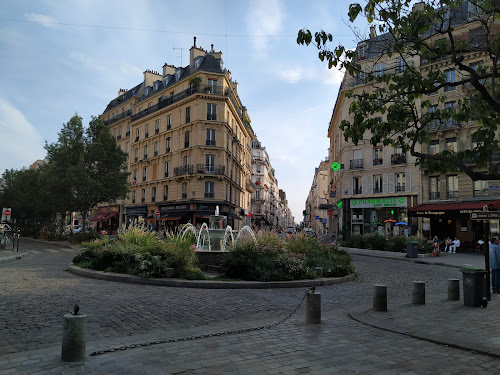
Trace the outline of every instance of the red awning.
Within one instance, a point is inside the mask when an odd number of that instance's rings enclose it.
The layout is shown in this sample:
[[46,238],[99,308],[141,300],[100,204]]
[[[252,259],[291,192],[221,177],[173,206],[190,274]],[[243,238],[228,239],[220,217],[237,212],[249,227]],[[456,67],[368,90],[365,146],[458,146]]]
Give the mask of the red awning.
[[103,213],[99,213],[89,221],[94,221],[98,222],[103,220],[105,216],[109,214],[109,212],[105,212]]
[[408,209],[409,212],[424,211],[448,211],[467,210],[471,210],[482,211],[483,206],[487,205],[490,210],[498,210],[500,207],[500,201],[483,201],[481,202],[464,202],[450,203],[428,204],[420,204],[415,206]]
[[104,220],[102,221],[107,220],[113,217],[119,213],[115,211],[116,212],[107,213],[107,215],[101,220]]

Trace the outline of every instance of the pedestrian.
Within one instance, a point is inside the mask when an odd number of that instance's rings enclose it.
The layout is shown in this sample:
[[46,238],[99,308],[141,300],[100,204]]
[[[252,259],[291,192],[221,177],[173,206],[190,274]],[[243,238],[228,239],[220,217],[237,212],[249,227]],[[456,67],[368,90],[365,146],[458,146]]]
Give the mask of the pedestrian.
[[432,257],[440,256],[440,250],[441,240],[436,236],[434,236],[433,241],[433,246]]
[[456,253],[457,248],[460,247],[460,241],[456,236],[454,240],[453,239],[453,243],[450,247],[450,253]]
[[450,237],[447,237],[445,241],[445,247],[444,252],[448,252],[450,250],[451,252],[450,248],[453,242]]
[[491,282],[493,293],[498,294],[500,293],[500,248],[499,243],[500,245],[500,240],[496,237],[491,237],[491,243],[489,247],[489,257],[490,267],[492,271],[491,278]]

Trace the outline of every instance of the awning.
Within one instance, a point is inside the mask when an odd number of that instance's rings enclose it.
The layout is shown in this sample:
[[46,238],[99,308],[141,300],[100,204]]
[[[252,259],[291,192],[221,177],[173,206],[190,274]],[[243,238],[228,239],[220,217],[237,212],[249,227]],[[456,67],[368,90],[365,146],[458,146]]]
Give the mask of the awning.
[[487,205],[489,210],[498,210],[500,207],[500,201],[479,201],[477,202],[464,202],[448,203],[426,204],[420,204],[410,208],[408,210],[410,216],[424,216],[428,215],[431,216],[438,215],[462,213],[466,213],[482,211],[484,206]]
[[107,220],[113,217],[119,213],[115,211],[115,212],[108,213],[102,220],[105,221],[103,220]]
[[103,213],[99,213],[90,220],[90,221],[94,221],[98,222],[103,220],[105,216],[106,216],[110,213],[109,212],[105,212]]

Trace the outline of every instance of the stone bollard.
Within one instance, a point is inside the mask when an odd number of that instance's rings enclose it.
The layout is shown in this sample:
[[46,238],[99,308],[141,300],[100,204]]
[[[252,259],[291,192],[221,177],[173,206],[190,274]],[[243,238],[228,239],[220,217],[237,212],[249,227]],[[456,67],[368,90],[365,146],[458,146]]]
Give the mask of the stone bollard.
[[378,284],[374,284],[373,305],[373,310],[376,311],[387,311],[387,287],[386,285]]
[[308,292],[306,299],[306,323],[310,323],[317,324],[321,323],[321,294],[317,292]]
[[459,300],[460,298],[460,286],[459,279],[448,279],[448,300]]
[[86,351],[87,316],[84,314],[77,315],[67,314],[64,317],[62,345],[61,358],[63,362],[74,362],[83,361],[85,357]]
[[318,278],[322,278],[323,276],[323,268],[321,267],[315,267],[315,271]]
[[415,304],[421,305],[425,305],[425,282],[421,281],[413,281],[412,299],[412,303]]

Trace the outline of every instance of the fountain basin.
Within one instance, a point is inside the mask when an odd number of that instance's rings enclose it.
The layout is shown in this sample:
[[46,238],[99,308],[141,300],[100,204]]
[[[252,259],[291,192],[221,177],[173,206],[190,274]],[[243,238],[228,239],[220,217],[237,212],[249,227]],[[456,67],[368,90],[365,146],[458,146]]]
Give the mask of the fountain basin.
[[217,270],[221,263],[224,257],[227,252],[223,251],[198,250],[197,250],[196,252],[199,262],[200,269],[205,271],[210,270]]

